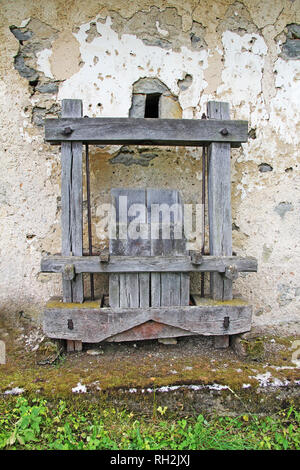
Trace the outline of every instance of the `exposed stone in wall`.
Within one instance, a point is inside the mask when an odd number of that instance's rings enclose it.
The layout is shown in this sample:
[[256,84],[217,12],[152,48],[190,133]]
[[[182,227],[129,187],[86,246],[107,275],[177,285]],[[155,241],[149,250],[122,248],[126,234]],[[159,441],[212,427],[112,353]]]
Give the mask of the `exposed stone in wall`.
[[39,127],[43,127],[44,125],[44,120],[46,117],[49,118],[56,117],[59,115],[60,111],[60,105],[56,103],[54,103],[54,104],[50,106],[50,108],[35,106],[32,109],[32,121],[35,125]]
[[124,164],[125,166],[138,165],[145,167],[149,166],[150,161],[159,156],[159,149],[155,152],[153,148],[149,149],[144,149],[140,147],[126,147],[124,146],[114,157],[110,159],[110,164]]
[[[14,63],[15,67],[22,77],[26,78],[33,87],[40,85],[48,81],[45,73],[39,70],[38,62],[41,55],[43,53],[51,48],[52,43],[57,35],[57,30],[37,19],[33,18],[28,21],[27,24],[21,27],[10,26],[10,30],[19,42],[19,51],[15,58]],[[47,93],[50,91],[41,91]]]
[[285,59],[300,59],[300,24],[291,24],[286,27],[288,28],[287,29],[286,40],[284,44],[282,44],[282,51],[281,56]]
[[192,76],[190,74],[186,74],[184,78],[182,80],[178,80],[178,84],[179,88],[183,91],[188,89],[191,85],[193,80]]
[[235,2],[234,4],[230,5],[225,14],[225,18],[221,20],[217,29],[218,32],[222,33],[226,31],[234,31],[241,34],[248,33],[252,33],[259,32],[253,21],[247,8],[243,3],[239,2]]
[[[32,96],[41,94],[52,95],[57,94],[59,87],[59,81],[53,77],[51,70],[47,66],[47,61],[53,44],[58,33],[57,30],[33,17],[24,23],[27,23],[20,27],[10,26],[10,30],[15,37],[19,42],[19,49],[17,54],[14,59],[14,66],[21,76],[29,81]],[[30,107],[31,111],[31,119],[32,123],[39,127],[43,127],[43,121],[45,117],[50,117],[57,116],[61,107],[53,96],[51,104],[48,99],[47,106],[43,106],[40,99],[38,105]]]
[[293,207],[292,203],[288,202],[280,202],[275,208],[274,210],[279,214],[282,219],[283,219],[286,213],[290,211],[293,211]]
[[266,163],[263,163],[259,165],[259,171],[263,173],[266,172],[268,172],[273,171],[273,170],[272,166]]
[[143,41],[146,45],[155,46],[176,51],[183,46],[189,47],[197,50],[207,46],[204,38],[205,34],[205,28],[199,23],[193,20],[191,30],[186,32],[183,31],[182,18],[178,13],[176,9],[168,7],[162,10],[153,5],[148,11],[137,11],[129,20],[114,12],[108,12],[112,19],[112,29],[116,31],[120,36],[124,34],[134,34]]

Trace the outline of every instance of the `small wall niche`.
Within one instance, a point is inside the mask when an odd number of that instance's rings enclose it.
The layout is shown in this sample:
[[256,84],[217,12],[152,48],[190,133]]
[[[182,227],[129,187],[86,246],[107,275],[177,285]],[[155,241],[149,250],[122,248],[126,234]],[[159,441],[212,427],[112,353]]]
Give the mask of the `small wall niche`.
[[140,118],[171,118],[178,119],[182,118],[182,110],[180,105],[176,96],[172,94],[167,86],[157,78],[142,78],[133,84],[132,104],[129,113],[129,117]]

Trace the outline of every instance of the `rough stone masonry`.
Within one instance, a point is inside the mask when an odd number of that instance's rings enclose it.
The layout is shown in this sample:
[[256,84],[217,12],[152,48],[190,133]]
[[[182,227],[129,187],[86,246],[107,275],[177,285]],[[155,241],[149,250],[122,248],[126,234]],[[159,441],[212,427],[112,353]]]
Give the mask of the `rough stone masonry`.
[[[1,233],[0,306],[3,312],[11,315],[20,313],[37,318],[48,296],[61,293],[61,278],[39,273],[41,255],[60,252],[60,172],[59,149],[45,144],[43,136],[43,118],[59,116],[62,98],[81,98],[84,105],[84,115],[93,116],[127,117],[133,104],[133,96],[146,93],[139,87],[153,79],[164,88],[166,116],[201,119],[207,100],[229,101],[232,119],[249,119],[250,141],[232,152],[233,245],[236,253],[258,257],[259,269],[256,275],[244,274],[235,282],[235,289],[254,305],[254,323],[261,326],[277,325],[299,331],[300,287],[300,239],[299,232],[300,186],[299,170],[300,116],[300,0],[213,0],[123,1],[91,0],[83,5],[80,1],[2,0],[0,12],[1,55],[0,60],[0,130],[1,134],[0,209]],[[174,187],[180,191],[185,203],[198,203],[201,195],[201,153],[199,149],[151,148],[128,149],[117,147],[92,147],[90,154],[94,246],[102,249],[107,243],[106,232],[98,229],[100,203],[109,201],[109,189],[116,186],[139,187],[147,186]],[[106,279],[100,277],[96,279],[98,291],[107,291]],[[199,277],[194,275],[192,291],[199,291]]]

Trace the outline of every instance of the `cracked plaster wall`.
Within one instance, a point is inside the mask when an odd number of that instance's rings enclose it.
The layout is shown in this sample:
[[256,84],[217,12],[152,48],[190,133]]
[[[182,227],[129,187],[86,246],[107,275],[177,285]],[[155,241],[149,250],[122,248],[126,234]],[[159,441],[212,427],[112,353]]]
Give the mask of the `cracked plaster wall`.
[[[49,296],[60,293],[61,285],[59,276],[38,273],[42,254],[60,252],[60,177],[59,148],[43,143],[43,118],[59,116],[61,98],[82,98],[85,116],[129,116],[134,82],[146,77],[159,79],[169,90],[177,105],[169,111],[170,117],[201,118],[208,100],[221,100],[230,102],[232,119],[248,119],[250,132],[249,142],[232,152],[233,243],[235,252],[242,255],[252,255],[258,258],[259,270],[258,274],[242,274],[234,287],[254,305],[254,323],[263,325],[293,322],[299,330],[300,268],[299,218],[300,200],[299,160],[300,130],[300,57],[299,48],[300,0],[246,0],[239,2],[224,0],[154,2],[113,2],[91,0],[82,8],[81,1],[1,1],[0,35],[2,48],[0,63],[0,130],[1,134],[0,213],[1,232],[0,301],[2,311],[10,313],[25,311],[34,315],[41,312],[41,306]],[[186,204],[199,202],[201,191],[201,157],[198,149],[150,148],[133,149],[133,154],[117,147],[91,147],[91,169],[93,225],[95,247],[106,245],[105,234],[95,228],[99,219],[98,204],[109,201],[109,189],[113,186],[155,186],[168,187],[170,183],[180,191]],[[99,290],[106,290],[105,279],[99,276],[97,280]],[[198,290],[199,279],[194,275],[193,289]]]

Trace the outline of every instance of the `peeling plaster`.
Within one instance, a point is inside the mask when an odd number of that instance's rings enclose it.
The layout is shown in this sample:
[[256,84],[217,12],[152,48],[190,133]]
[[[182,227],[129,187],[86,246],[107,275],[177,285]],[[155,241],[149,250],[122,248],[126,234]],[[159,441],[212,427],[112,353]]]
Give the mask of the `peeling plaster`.
[[271,103],[270,121],[274,129],[280,136],[280,137],[284,142],[296,144],[300,142],[300,65],[300,61],[294,60],[286,61],[279,57],[274,66],[276,94]]
[[37,69],[45,74],[45,76],[50,78],[54,78],[54,77],[51,71],[51,67],[49,59],[52,53],[52,49],[42,49],[44,50],[38,52],[37,55]]
[[[200,118],[208,100],[229,101],[231,108],[231,119],[249,119],[250,139],[241,149],[232,150],[232,196],[234,232],[234,249],[241,255],[257,256],[260,272],[252,275],[242,274],[235,283],[235,289],[253,304],[255,312],[263,312],[254,318],[256,325],[296,322],[300,311],[300,296],[295,294],[300,285],[300,270],[299,215],[300,206],[299,193],[300,86],[300,60],[282,55],[287,40],[294,41],[300,23],[299,0],[246,0],[238,2],[218,0],[184,4],[159,2],[154,6],[146,2],[104,2],[101,8],[96,0],[90,0],[83,8],[69,4],[67,16],[65,2],[58,0],[42,9],[32,0],[27,2],[3,0],[5,17],[0,32],[5,47],[0,59],[2,75],[0,102],[3,110],[0,117],[1,134],[5,143],[1,151],[0,211],[3,237],[2,253],[14,251],[14,266],[0,268],[1,302],[7,307],[7,293],[12,282],[15,286],[16,305],[28,303],[30,310],[52,295],[61,293],[59,277],[39,275],[40,254],[60,252],[60,175],[59,150],[44,143],[42,120],[45,116],[56,117],[60,111],[60,100],[64,98],[82,98],[86,114],[93,116],[127,116],[130,108],[134,83],[145,77],[157,78],[166,84],[185,118]],[[124,156],[124,150],[116,147],[90,148],[93,217],[100,203],[108,200],[109,188],[113,186],[157,185],[166,188],[171,180],[182,193],[186,202],[199,202],[201,191],[201,152],[197,149],[149,149]],[[293,209],[280,216],[274,209],[287,200]],[[95,234],[95,245],[105,245],[103,234]],[[193,290],[199,289],[199,283],[195,276]],[[184,83],[187,76],[193,77],[191,83]],[[19,24],[14,33],[8,27]],[[13,280],[7,274],[7,269],[14,273]]]
[[[62,32],[59,36],[54,42],[52,46],[52,55],[48,56],[51,66],[51,71],[54,77],[58,80],[65,80],[73,76],[80,69],[79,64],[79,59],[80,55],[79,50],[79,45],[75,38],[73,34],[69,32]],[[50,65],[46,64],[46,70],[43,70],[46,76],[50,76],[46,74]]]
[[[88,113],[92,116],[112,116],[127,117],[131,103],[132,85],[139,79],[145,77],[157,77],[176,95],[183,110],[183,117],[187,117],[185,109],[197,106],[200,94],[206,88],[203,72],[207,65],[208,52],[206,50],[192,51],[183,46],[179,52],[170,51],[154,46],[149,46],[132,34],[125,34],[120,37],[111,28],[112,21],[109,16],[104,23],[96,22],[99,36],[94,38],[92,42],[86,43],[87,33],[90,27],[90,23],[86,23],[80,27],[78,32],[74,34],[80,45],[81,58],[84,64],[79,71],[63,83],[60,89],[58,98],[82,98],[84,106],[84,114]],[[178,87],[178,80],[183,79],[187,74],[193,76],[193,82],[187,90],[183,91]],[[97,106],[97,102],[101,102],[102,106],[101,113]],[[94,57],[98,57],[100,61],[94,65]]]
[[[251,105],[255,103],[256,113],[258,107],[263,107],[263,103],[260,96],[262,89],[261,85],[264,63],[264,58],[267,53],[267,47],[262,37],[256,33],[240,35],[231,31],[227,31],[222,34],[222,39],[224,50],[224,68],[222,72],[222,84],[217,91],[219,95],[225,100],[229,98],[233,106],[239,106],[240,111],[240,115],[245,116],[245,118],[251,114]],[[253,119],[250,124],[253,125]]]

